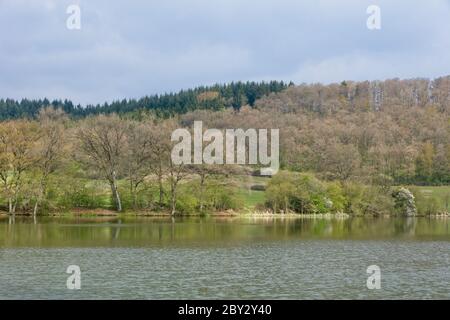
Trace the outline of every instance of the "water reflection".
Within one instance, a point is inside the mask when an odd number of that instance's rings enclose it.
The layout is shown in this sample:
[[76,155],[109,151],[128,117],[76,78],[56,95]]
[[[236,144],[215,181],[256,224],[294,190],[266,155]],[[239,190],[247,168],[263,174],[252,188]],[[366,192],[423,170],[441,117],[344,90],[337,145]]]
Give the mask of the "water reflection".
[[16,217],[14,222],[10,217],[0,217],[0,247],[67,247],[154,246],[171,244],[178,245],[187,245],[191,243],[206,245],[213,243],[245,241],[311,239],[388,239],[392,238],[416,240],[450,240],[449,224],[447,219],[423,218],[362,218],[340,219],[246,218],[180,218],[173,220],[169,218],[141,218],[127,217],[123,218],[109,217],[87,218],[80,217],[72,218],[63,217],[59,218],[41,217],[36,221],[32,218]]

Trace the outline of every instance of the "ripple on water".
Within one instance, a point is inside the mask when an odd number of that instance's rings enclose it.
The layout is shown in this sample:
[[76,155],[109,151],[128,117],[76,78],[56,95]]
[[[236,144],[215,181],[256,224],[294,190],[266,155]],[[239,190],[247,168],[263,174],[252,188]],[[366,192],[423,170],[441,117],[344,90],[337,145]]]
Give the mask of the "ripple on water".
[[[291,240],[211,246],[144,248],[30,248],[0,249],[0,299],[41,299],[45,298],[64,299],[117,299],[121,298],[138,299],[365,299],[413,299],[450,298],[450,243],[445,241],[402,241],[322,240]],[[66,290],[66,267],[73,264],[80,265],[82,273],[82,290]],[[367,266],[377,264],[382,271],[382,290],[370,290],[366,289]]]

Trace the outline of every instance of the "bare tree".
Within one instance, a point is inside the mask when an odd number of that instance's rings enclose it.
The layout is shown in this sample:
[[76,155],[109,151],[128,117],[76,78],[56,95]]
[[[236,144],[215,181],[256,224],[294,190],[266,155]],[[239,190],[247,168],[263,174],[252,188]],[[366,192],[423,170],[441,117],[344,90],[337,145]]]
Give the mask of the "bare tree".
[[14,216],[16,211],[18,197],[24,182],[24,178],[25,172],[31,168],[36,161],[36,156],[33,149],[39,137],[37,123],[22,120],[12,121],[4,123],[0,126],[0,179],[2,186],[2,192],[6,195],[8,202],[8,213]]
[[94,118],[87,118],[76,134],[80,144],[80,149],[85,156],[85,161],[92,167],[98,170],[101,174],[108,182],[110,186],[116,210],[122,212],[122,204],[117,183],[119,173],[122,168],[126,153],[127,135],[129,128],[129,122],[122,120],[116,115],[101,115]]
[[161,175],[165,173],[162,172],[166,170],[170,189],[170,207],[172,218],[176,213],[176,208],[179,184],[188,174],[188,167],[184,164],[175,164],[172,160],[171,154],[172,148],[172,144],[171,137],[172,133],[178,126],[177,122],[173,119],[169,119],[159,124],[158,129],[160,134],[154,136],[158,140],[154,140],[155,154],[155,166],[154,168],[157,173],[160,183],[160,187],[162,187]]
[[187,166],[189,173],[196,174],[199,178],[199,193],[198,197],[199,201],[199,208],[202,213],[204,209],[205,192],[208,186],[207,183],[209,179],[218,176],[224,176],[232,174],[235,175],[245,175],[245,171],[241,166],[225,165],[217,165],[200,164],[196,165],[191,165]]
[[152,131],[149,137],[152,151],[152,156],[150,161],[151,171],[157,178],[159,191],[159,206],[162,207],[163,205],[165,192],[164,187],[164,180],[168,175],[170,170],[169,169],[170,157],[172,144],[170,140],[171,132],[176,129],[177,123],[172,119],[161,122],[154,122],[152,126]]
[[175,216],[176,212],[176,208],[178,192],[178,188],[180,181],[187,177],[188,173],[188,167],[183,164],[176,164],[170,159],[168,169],[168,175],[170,187],[170,202],[171,216]]
[[38,118],[40,126],[40,138],[37,147],[37,168],[39,172],[39,177],[37,194],[32,216],[36,217],[39,206],[46,196],[48,180],[51,174],[55,171],[63,153],[65,137],[65,129],[64,124],[68,119],[64,112],[60,109],[55,109],[51,107],[41,109]]
[[127,136],[128,143],[126,164],[128,172],[128,179],[130,183],[130,191],[132,198],[134,208],[137,208],[137,196],[139,188],[151,171],[152,165],[152,159],[154,159],[154,147],[155,143],[153,135],[154,131],[152,127],[152,123],[149,121],[141,123],[134,122],[130,124],[129,130]]

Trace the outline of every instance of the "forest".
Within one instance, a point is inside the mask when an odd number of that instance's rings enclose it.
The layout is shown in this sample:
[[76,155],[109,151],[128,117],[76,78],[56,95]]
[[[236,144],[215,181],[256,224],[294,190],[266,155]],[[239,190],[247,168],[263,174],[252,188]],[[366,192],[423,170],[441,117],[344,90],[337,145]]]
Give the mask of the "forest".
[[[230,108],[238,109],[245,105],[254,106],[255,101],[260,98],[273,92],[280,92],[289,86],[282,81],[258,82],[235,82],[224,85],[204,86],[193,89],[183,90],[177,93],[168,93],[160,95],[145,96],[139,99],[125,99],[108,103],[82,106],[79,104],[76,105],[68,99],[63,100],[50,100],[46,98],[37,100],[23,99],[19,101],[12,99],[0,99],[0,120],[4,120],[22,118],[35,118],[43,106],[50,106],[61,109],[66,113],[75,118],[82,118],[90,115],[115,113],[122,114],[152,110],[151,111],[161,117],[168,117],[178,114],[198,109],[219,110]],[[288,85],[292,86],[293,82]]]
[[[251,82],[205,87],[169,94],[94,106],[75,106],[69,101],[25,100],[0,99],[0,211],[10,214],[48,214],[105,210],[151,214],[201,214],[250,211],[300,214],[337,213],[383,215],[402,211],[397,197],[400,188],[406,187],[414,194],[418,211],[424,215],[449,211],[450,197],[450,91],[450,76],[433,80],[421,79],[352,82],[348,81],[328,85],[316,84],[287,85],[283,82],[255,83]],[[204,129],[211,128],[276,128],[280,130],[280,172],[271,178],[258,177],[258,166],[216,165],[175,165],[170,158],[171,145],[170,134],[177,128],[192,128],[193,121],[203,121]],[[439,188],[439,198],[427,196],[424,187]]]

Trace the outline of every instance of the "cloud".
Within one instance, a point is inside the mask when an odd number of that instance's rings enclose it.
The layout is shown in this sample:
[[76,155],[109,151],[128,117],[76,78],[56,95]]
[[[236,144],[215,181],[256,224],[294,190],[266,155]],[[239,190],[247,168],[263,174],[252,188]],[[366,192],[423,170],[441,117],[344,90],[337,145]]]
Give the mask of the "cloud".
[[[334,57],[318,61],[309,61],[304,63],[293,73],[283,76],[283,78],[291,79],[297,83],[309,83],[313,82],[332,83],[340,82],[344,80],[362,81],[365,80],[382,80],[396,78],[427,78],[448,75],[448,70],[450,70],[450,63],[446,61],[444,52],[443,54],[429,56],[425,55],[417,56],[413,54],[407,56],[396,54],[381,54],[377,55],[365,54],[356,54]],[[440,64],[435,64],[437,58]]]
[[[97,0],[46,0],[36,1],[14,0],[0,0],[0,92],[2,97],[23,98],[68,98],[83,104],[161,93],[200,85],[241,80],[260,80],[279,79],[300,82],[336,82],[344,80],[382,79],[396,77],[434,77],[450,73],[450,64],[444,54],[450,50],[450,8],[447,0],[424,1],[352,0],[337,1],[331,0],[264,0],[258,1],[226,0],[117,1]],[[382,30],[372,32],[366,28],[366,8],[372,4],[380,5],[382,17]],[[80,31],[66,30],[66,7],[74,3],[80,4],[82,27]]]

